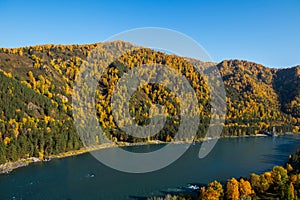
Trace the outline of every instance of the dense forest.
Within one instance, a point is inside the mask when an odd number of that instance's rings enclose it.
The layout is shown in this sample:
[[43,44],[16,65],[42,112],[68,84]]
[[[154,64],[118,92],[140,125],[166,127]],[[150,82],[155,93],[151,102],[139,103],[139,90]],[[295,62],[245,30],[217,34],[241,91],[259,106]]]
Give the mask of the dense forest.
[[[209,69],[211,65],[216,65],[220,71],[224,82],[226,93],[227,112],[222,136],[243,136],[269,132],[275,129],[277,133],[292,132],[299,132],[300,122],[300,66],[283,69],[273,69],[251,62],[236,60],[223,61],[219,64],[209,63],[167,54],[146,48],[136,49],[133,45],[120,41],[87,45],[47,45],[9,49],[0,47],[0,77],[1,81],[0,98],[0,163],[17,160],[21,158],[36,157],[43,159],[49,156],[63,152],[79,149],[84,146],[76,131],[72,109],[72,98],[76,75],[85,67],[84,62],[92,53],[97,54],[96,48],[107,49],[107,54],[111,53],[112,49],[124,49],[128,51],[117,60],[114,60],[98,79],[98,84],[95,96],[96,100],[95,107],[99,124],[103,128],[105,136],[116,142],[138,142],[150,140],[172,141],[178,129],[181,117],[181,112],[178,97],[171,91],[159,84],[145,84],[136,91],[128,102],[129,111],[138,125],[149,125],[150,117],[149,111],[152,104],[161,104],[167,112],[167,120],[158,134],[143,139],[126,134],[116,123],[116,117],[119,121],[119,125],[127,121],[122,122],[122,116],[113,116],[111,105],[112,91],[122,76],[131,69],[144,65],[166,65],[184,75],[194,90],[199,104],[198,114],[200,118],[197,139],[203,138],[210,119],[210,93],[204,77],[196,70],[195,65],[200,66],[203,70]],[[94,139],[96,144],[103,142],[98,134]],[[93,73],[100,71],[96,62]],[[182,136],[180,140],[190,140],[195,139]]]

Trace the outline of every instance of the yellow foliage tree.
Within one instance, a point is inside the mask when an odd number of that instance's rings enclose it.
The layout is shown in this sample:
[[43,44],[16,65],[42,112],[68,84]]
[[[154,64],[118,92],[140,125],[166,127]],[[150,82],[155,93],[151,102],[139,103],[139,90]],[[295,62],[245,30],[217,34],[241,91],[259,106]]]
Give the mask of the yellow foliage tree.
[[253,194],[253,192],[250,182],[246,180],[246,182],[244,179],[240,179],[239,187],[240,197],[243,198],[244,198],[252,194]]
[[234,178],[233,178],[229,180],[226,185],[226,195],[227,199],[234,200],[239,200],[240,193],[239,192],[239,182]]

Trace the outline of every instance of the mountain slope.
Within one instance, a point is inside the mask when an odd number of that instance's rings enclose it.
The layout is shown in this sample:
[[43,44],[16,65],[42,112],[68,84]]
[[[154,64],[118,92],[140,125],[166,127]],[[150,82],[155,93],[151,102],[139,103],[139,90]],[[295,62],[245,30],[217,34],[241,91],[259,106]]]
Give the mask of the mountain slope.
[[296,66],[296,67],[278,70],[276,74],[275,75],[274,84],[274,88],[277,92],[279,96],[279,99],[281,103],[281,109],[285,112],[292,115],[293,116],[299,118],[300,116],[300,66]]
[[[66,151],[81,148],[82,144],[76,132],[73,120],[71,103],[75,76],[80,70],[85,59],[95,47],[103,45],[109,51],[122,48],[129,50],[135,49],[133,45],[120,41],[109,43],[85,45],[49,45],[11,49],[0,48],[0,72],[1,86],[0,99],[0,163],[33,156],[43,158]],[[299,131],[299,97],[300,91],[299,66],[287,69],[273,69],[251,62],[236,60],[223,61],[217,65],[223,78],[227,96],[227,117],[222,135],[251,135],[272,130],[274,126],[278,132]],[[113,89],[121,77],[129,70],[142,64],[155,65],[164,64],[184,75],[194,89],[196,93],[199,104],[201,118],[198,133],[198,138],[203,137],[209,122],[210,114],[210,94],[204,79],[197,71],[191,63],[196,63],[204,70],[215,64],[202,62],[197,60],[170,55],[144,48],[126,53],[116,61],[110,64],[109,69],[105,71],[99,80],[99,85],[96,95],[96,108],[99,122],[108,137],[112,140],[117,141],[137,142],[146,140],[131,136],[122,131],[117,125],[114,117],[122,117],[112,115],[110,101]],[[157,84],[148,84],[138,89],[128,103],[131,114],[139,125],[149,125],[149,109],[154,102],[163,105],[168,112],[166,123],[158,134],[147,138],[167,141],[171,141],[178,130],[181,110],[177,98],[172,91]],[[101,134],[93,139],[96,144],[101,143]],[[182,140],[191,139],[182,137]]]

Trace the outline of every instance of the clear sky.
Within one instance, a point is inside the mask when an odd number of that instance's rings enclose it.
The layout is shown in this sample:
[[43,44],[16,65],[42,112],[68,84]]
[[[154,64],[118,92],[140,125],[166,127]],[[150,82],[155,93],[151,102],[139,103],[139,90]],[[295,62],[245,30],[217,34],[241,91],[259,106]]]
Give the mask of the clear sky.
[[142,27],[162,27],[176,30],[193,38],[204,47],[214,60],[218,62],[225,59],[243,59],[257,62],[270,67],[288,67],[300,64],[300,0],[242,0],[232,1],[228,0],[220,1],[168,1],[164,0],[138,1],[91,1],[87,0],[82,2],[74,0],[70,1],[65,0],[33,1],[18,1],[0,0],[0,16],[1,20],[0,47],[15,47],[49,43],[58,44],[76,44],[100,42],[117,33],[130,29]]

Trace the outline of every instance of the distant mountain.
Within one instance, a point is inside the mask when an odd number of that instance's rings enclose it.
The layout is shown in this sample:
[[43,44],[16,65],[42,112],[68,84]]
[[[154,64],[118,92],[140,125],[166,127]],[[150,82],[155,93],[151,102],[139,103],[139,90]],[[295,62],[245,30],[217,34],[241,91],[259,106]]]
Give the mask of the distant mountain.
[[279,99],[281,103],[281,110],[286,113],[298,118],[300,117],[300,66],[296,66],[296,67],[278,70],[275,75],[274,79],[273,86],[277,93],[279,97]]
[[[223,77],[224,82],[227,87],[233,87],[239,83],[239,82],[243,83],[242,90],[238,90],[244,92],[248,89],[251,95],[255,99],[260,101],[264,101],[264,106],[270,109],[275,108],[281,112],[288,115],[293,116],[292,123],[299,125],[300,103],[300,66],[296,66],[291,68],[275,69],[267,68],[261,65],[251,62],[235,60],[230,61],[224,61],[219,64],[218,65]],[[232,77],[235,77],[235,81],[232,82],[228,81],[228,78],[232,80]],[[233,97],[228,90],[227,90],[227,96]],[[223,72],[228,68],[227,72]],[[236,77],[243,77],[240,79]]]
[[[203,69],[207,69],[216,63],[208,63],[192,59],[169,55],[146,48],[135,50],[133,45],[120,41],[108,43],[85,45],[47,45],[12,49],[0,48],[0,100],[0,163],[33,156],[43,158],[66,151],[78,149],[83,146],[75,129],[71,105],[74,82],[77,73],[81,70],[82,64],[86,58],[94,48],[100,45],[108,49],[108,55],[110,50],[123,48],[131,51],[120,57],[118,61],[113,61],[100,78],[96,96],[96,107],[99,123],[105,131],[105,135],[115,141],[137,142],[146,140],[130,136],[123,132],[116,124],[110,105],[111,92],[118,81],[128,70],[143,64],[164,64],[176,70],[185,76],[195,91],[198,99],[201,118],[198,133],[198,138],[202,138],[208,125],[210,117],[210,93],[204,78],[197,71],[191,63],[195,63]],[[274,126],[277,132],[298,132],[300,124],[300,66],[284,69],[276,69],[268,68],[256,63],[238,60],[226,60],[216,65],[222,75],[227,95],[227,112],[226,121],[222,136],[252,135],[272,131]],[[149,123],[149,110],[152,103],[158,103],[165,106],[169,114],[166,123],[160,133],[147,139],[156,139],[171,142],[178,129],[180,118],[180,107],[177,98],[173,92],[157,84],[148,84],[138,89],[128,103],[131,114],[139,125],[145,125]],[[94,139],[95,144],[103,142],[98,134]],[[192,138],[181,138],[183,140]]]

